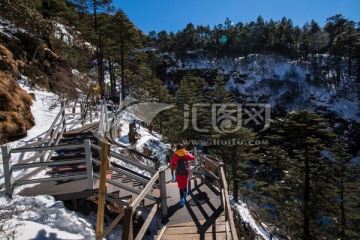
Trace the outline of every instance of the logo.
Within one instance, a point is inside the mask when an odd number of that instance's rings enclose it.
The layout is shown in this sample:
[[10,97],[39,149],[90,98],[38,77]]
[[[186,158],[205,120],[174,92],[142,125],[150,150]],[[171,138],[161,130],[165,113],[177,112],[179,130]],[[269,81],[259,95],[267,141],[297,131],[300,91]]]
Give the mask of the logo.
[[[211,128],[216,132],[221,133],[236,133],[241,127],[248,126],[256,126],[262,128],[259,132],[264,131],[269,128],[271,120],[271,111],[270,104],[264,103],[232,104],[234,103],[224,104],[217,104],[199,103],[194,105],[184,104],[183,109],[183,118],[184,120],[181,132],[185,131],[191,126],[196,131],[200,133],[205,133],[209,132]],[[118,131],[121,121],[141,121],[149,126],[153,120],[160,112],[171,109],[176,105],[156,102],[142,102],[128,97],[118,108],[109,115],[109,112],[107,106],[102,106],[102,115],[108,115],[106,116],[101,116],[99,132],[93,134],[100,140],[101,140],[105,131],[112,131],[112,133]],[[208,126],[202,124],[202,128],[199,127],[198,121],[200,118],[200,113],[204,113],[206,111],[209,117]],[[110,119],[112,117],[111,126],[106,121],[106,119]]]

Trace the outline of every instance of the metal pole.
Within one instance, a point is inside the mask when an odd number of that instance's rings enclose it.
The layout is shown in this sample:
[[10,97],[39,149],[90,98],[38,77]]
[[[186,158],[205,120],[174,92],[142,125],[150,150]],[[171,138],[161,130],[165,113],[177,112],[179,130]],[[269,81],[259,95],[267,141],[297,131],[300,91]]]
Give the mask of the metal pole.
[[65,104],[63,100],[61,103],[61,109],[63,109],[62,114],[62,118],[61,118],[63,122],[63,130],[65,128],[64,132],[66,132],[66,127],[65,112],[65,107],[64,109],[62,108],[66,105]]
[[7,195],[11,198],[12,193],[11,180],[11,174],[10,170],[11,166],[10,159],[10,151],[11,149],[9,145],[6,144],[2,146],[2,147],[3,167],[5,184],[5,190]]
[[[45,158],[43,154],[42,156],[40,156],[40,162],[44,162],[44,158]],[[39,150],[39,153],[40,155],[44,152],[42,150]],[[42,138],[38,138],[38,141],[42,141]],[[43,145],[44,144],[40,144],[39,147],[42,147]]]
[[194,156],[196,157],[195,160],[195,167],[198,163],[198,156],[197,158],[198,154],[197,149],[198,148],[194,147]]
[[92,106],[90,106],[90,123],[92,123]]
[[204,174],[205,162],[203,158],[201,156],[200,161],[200,166],[201,180],[202,185],[204,182]]
[[91,190],[94,188],[93,185],[93,174],[92,159],[92,155],[91,148],[90,144],[91,144],[89,139],[86,139],[84,142],[85,151],[87,172],[87,189]]
[[168,210],[167,201],[166,184],[165,175],[165,171],[163,167],[160,170],[159,174],[160,182],[160,188],[161,206],[161,212],[163,219],[167,214]]

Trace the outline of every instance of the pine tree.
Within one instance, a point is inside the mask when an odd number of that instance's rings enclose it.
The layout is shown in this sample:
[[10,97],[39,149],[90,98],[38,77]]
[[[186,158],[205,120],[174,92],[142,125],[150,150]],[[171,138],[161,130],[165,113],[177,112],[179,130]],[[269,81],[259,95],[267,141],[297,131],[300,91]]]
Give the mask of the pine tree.
[[[300,239],[317,239],[325,234],[317,229],[319,225],[319,220],[323,213],[323,205],[328,205],[331,200],[325,197],[325,193],[330,190],[331,185],[328,180],[332,171],[329,164],[323,156],[321,151],[326,149],[326,145],[335,136],[328,127],[325,119],[313,113],[304,110],[298,112],[288,113],[284,119],[279,119],[273,124],[272,129],[275,132],[271,138],[276,147],[270,146],[268,156],[273,156],[273,158],[268,158],[268,164],[274,169],[278,169],[280,179],[274,179],[270,186],[272,191],[268,191],[270,203],[274,205],[276,210],[276,221],[278,225],[283,227],[279,231],[279,235]],[[275,165],[277,161],[273,162],[275,157],[286,161],[279,166]],[[282,150],[279,150],[280,143]]]
[[[164,133],[170,142],[180,142],[186,140],[204,140],[210,132],[209,128],[211,127],[209,120],[211,117],[208,104],[208,99],[205,87],[206,83],[204,79],[187,74],[181,81],[175,97],[175,106],[171,111],[172,118],[168,122],[164,123],[165,127]],[[207,103],[207,106],[203,105]]]
[[334,174],[333,175],[333,190],[327,194],[334,200],[334,204],[331,205],[331,211],[334,221],[331,223],[332,227],[330,236],[336,236],[341,239],[355,239],[360,238],[360,231],[358,227],[360,223],[360,207],[359,203],[360,199],[360,180],[359,182],[360,167],[354,162],[352,162],[352,154],[349,153],[349,147],[344,137],[343,136],[343,131],[337,138],[331,149],[330,157],[332,160]]

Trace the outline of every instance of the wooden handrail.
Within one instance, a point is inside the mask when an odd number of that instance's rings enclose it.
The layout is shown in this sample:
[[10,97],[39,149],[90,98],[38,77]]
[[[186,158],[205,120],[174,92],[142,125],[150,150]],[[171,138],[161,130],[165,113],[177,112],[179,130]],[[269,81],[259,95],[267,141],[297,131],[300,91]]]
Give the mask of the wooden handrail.
[[[138,195],[142,194],[141,193],[141,191],[126,185],[121,183],[115,182],[117,181],[111,180],[106,178],[106,183],[110,183],[109,184],[117,187],[128,191]],[[147,194],[146,193],[145,197],[150,200],[155,201],[159,200],[157,198]],[[94,178],[99,179],[100,179],[100,175],[96,173],[94,173]]]
[[158,208],[158,205],[156,204],[155,203],[151,210],[146,219],[146,220],[142,226],[135,239],[136,240],[141,240],[145,234],[147,229],[154,217]]
[[153,176],[145,187],[137,198],[132,202],[131,206],[135,211],[135,209],[145,197],[145,196],[150,190],[155,182],[159,177],[159,171],[157,171]]
[[[50,136],[51,132],[51,131],[55,126],[57,121],[60,117],[61,115],[62,117],[64,110],[65,112],[65,106],[63,106],[56,117],[49,129],[44,138],[45,140]],[[61,120],[60,122],[62,122]]]
[[117,225],[124,216],[124,211],[121,211],[120,213],[113,221],[109,226],[102,234],[99,238],[102,239]]
[[[155,172],[155,170],[148,166],[138,162],[134,161],[133,160],[119,154],[113,151],[110,151],[109,155],[112,157],[114,157],[120,160],[131,164],[143,170],[150,172],[152,174],[156,173]],[[96,150],[101,151],[101,148],[99,146],[92,144],[91,143],[91,148],[95,149]]]
[[225,175],[224,169],[222,163],[220,166],[220,173],[222,185],[222,201],[224,205],[225,215],[225,220],[229,222],[231,235],[233,240],[238,240],[234,221],[233,217],[233,213],[232,211],[228,193],[228,185],[226,180]]
[[215,167],[219,167],[220,163],[218,164],[214,162],[214,161],[209,158],[207,157],[209,156],[205,156],[201,155],[202,158],[208,163],[209,163]]

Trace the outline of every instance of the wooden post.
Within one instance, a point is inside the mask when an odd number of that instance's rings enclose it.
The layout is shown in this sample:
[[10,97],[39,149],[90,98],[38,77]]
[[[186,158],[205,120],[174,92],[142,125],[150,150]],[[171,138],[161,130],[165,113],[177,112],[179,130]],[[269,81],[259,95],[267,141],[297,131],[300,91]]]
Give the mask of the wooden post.
[[127,201],[127,206],[125,210],[122,232],[122,240],[133,240],[133,209],[131,205],[131,199],[128,203]]
[[108,157],[110,146],[107,140],[106,136],[102,138],[101,149],[101,155],[100,172],[99,189],[97,218],[96,233],[96,239],[99,240],[103,232],[104,218],[105,201],[106,189],[106,177],[108,161]]
[[221,205],[224,209],[224,206],[225,202],[223,200],[223,196],[222,192],[223,188],[222,183],[222,179],[220,167],[224,166],[223,165],[223,163],[220,163],[218,167],[219,176],[218,181],[218,185],[219,191],[221,195],[220,198],[221,196]]
[[104,111],[105,115],[105,131],[108,131],[108,110],[106,100],[105,102],[105,113]]
[[121,110],[122,104],[122,93],[120,93],[119,96],[119,110]]
[[10,151],[11,149],[9,145],[6,144],[2,146],[2,153],[4,174],[5,186],[5,191],[7,195],[11,198],[12,193],[11,180],[11,174],[10,170],[11,166],[10,159]]
[[63,110],[62,113],[62,118],[61,118],[63,122],[63,127],[62,125],[63,129],[65,128],[64,132],[66,132],[66,127],[65,112],[65,107],[64,109],[62,108],[66,105],[65,104],[62,100],[61,105],[61,109]]
[[[43,151],[41,150],[39,150],[39,154],[41,155],[40,158],[40,162],[44,162],[45,160],[44,161],[45,156],[41,154],[43,154]],[[38,138],[38,141],[42,141],[42,138]],[[42,144],[41,144],[37,147],[41,147],[44,145]]]
[[[167,201],[166,184],[165,176],[165,172],[164,168],[161,168],[159,174],[160,191],[161,205],[161,212],[163,219],[167,214],[168,210]],[[189,188],[188,191],[190,190]]]
[[194,162],[194,166],[196,166],[198,162],[198,152],[196,147],[194,147],[194,151],[192,152],[194,152],[194,156],[196,157]]
[[90,106],[90,121],[92,124],[92,106]]
[[201,156],[200,161],[200,166],[201,180],[201,184],[204,184],[204,171],[205,165],[205,161]]
[[156,170],[160,168],[160,161],[155,155],[155,160],[156,160],[154,164],[155,169],[153,170]]
[[92,157],[91,147],[90,144],[91,144],[89,139],[86,139],[84,142],[85,154],[86,160],[87,178],[87,189],[91,190],[94,188],[93,185],[93,174]]

